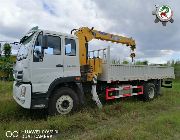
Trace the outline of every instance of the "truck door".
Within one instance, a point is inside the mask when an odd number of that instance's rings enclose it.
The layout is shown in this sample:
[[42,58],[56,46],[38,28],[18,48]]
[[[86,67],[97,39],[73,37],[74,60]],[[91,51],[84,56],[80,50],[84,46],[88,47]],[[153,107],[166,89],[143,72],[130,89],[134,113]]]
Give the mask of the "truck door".
[[47,92],[48,89],[50,84],[56,79],[64,76],[63,71],[63,59],[62,40],[61,36],[56,35],[52,34],[47,34],[47,44],[48,48],[43,50],[42,47],[42,34],[40,33],[37,38],[35,44],[33,52],[33,59],[31,71],[31,79],[33,87],[32,88],[33,92]]
[[65,50],[64,55],[64,77],[79,76],[80,76],[80,71],[79,56],[79,51],[78,44],[76,39],[72,38],[65,37],[64,40],[64,46]]

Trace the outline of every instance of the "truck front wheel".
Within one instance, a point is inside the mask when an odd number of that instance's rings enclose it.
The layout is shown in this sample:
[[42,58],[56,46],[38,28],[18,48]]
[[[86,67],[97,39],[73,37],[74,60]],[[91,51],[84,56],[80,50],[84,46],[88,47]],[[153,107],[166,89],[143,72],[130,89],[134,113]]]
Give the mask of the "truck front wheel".
[[155,85],[152,83],[145,83],[144,86],[144,90],[143,99],[146,101],[153,100],[155,96],[156,90],[155,89]]
[[78,98],[75,92],[71,89],[67,87],[62,87],[64,88],[61,88],[55,91],[55,93],[50,99],[49,104],[48,111],[50,115],[55,115],[59,114],[63,115],[71,113],[77,109],[78,102]]

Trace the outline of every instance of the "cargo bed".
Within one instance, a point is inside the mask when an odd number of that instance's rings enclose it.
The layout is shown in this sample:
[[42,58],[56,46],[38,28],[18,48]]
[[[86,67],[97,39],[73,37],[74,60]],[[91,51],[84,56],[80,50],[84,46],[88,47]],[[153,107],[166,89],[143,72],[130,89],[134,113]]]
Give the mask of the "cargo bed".
[[175,78],[174,69],[173,67],[161,66],[155,66],[141,65],[123,64],[111,64],[110,59],[110,50],[108,47],[107,56],[107,60],[103,62],[102,67],[102,73],[98,78],[98,80],[102,81],[106,81],[109,83],[112,81],[121,81],[138,80],[142,80],[146,81],[150,79],[165,79],[169,78],[173,79]]
[[172,67],[157,66],[153,66],[135,65],[126,65],[118,64],[120,65],[110,64],[102,64],[103,71],[101,75],[99,76],[98,80],[102,81],[106,81],[109,83],[112,81],[121,81],[138,80],[143,80],[147,81],[149,79],[165,79],[170,78],[174,79],[175,77],[174,72],[174,68]]

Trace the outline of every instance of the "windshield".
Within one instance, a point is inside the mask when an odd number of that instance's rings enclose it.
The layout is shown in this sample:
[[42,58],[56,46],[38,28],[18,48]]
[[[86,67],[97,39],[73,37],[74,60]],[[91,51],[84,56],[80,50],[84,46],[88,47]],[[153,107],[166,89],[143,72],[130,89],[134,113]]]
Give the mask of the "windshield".
[[23,37],[20,41],[21,44],[20,45],[17,55],[17,60],[19,61],[23,59],[26,59],[28,54],[28,47],[33,37],[35,32],[31,32],[29,33]]
[[26,59],[28,54],[28,48],[26,46],[22,45],[19,47],[19,48],[17,56],[17,60],[19,61],[23,59]]

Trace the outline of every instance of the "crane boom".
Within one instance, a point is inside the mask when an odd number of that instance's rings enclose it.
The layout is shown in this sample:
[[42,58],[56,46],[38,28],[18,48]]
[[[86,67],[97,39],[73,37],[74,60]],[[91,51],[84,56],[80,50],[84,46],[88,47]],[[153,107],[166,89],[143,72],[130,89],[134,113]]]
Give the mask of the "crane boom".
[[[78,30],[75,33],[75,34],[78,38],[79,39],[80,53],[80,64],[82,65],[86,65],[87,63],[87,57],[88,47],[87,43],[92,40],[95,39],[97,39],[105,41],[109,41],[122,44],[127,44],[125,45],[130,46],[131,50],[134,51],[136,47],[136,45],[135,40],[134,40],[131,38],[126,37],[103,32],[95,30],[93,29],[95,28],[90,29],[87,27],[83,27],[78,29],[74,29],[71,31]],[[134,53],[133,55],[132,53],[131,57],[135,57]]]
[[131,46],[134,51],[135,47],[135,41],[131,38],[129,38],[122,36],[112,34],[99,31],[95,30],[92,30],[92,32],[94,36],[95,39],[106,40],[104,41],[109,41],[117,43],[126,44],[127,46]]

